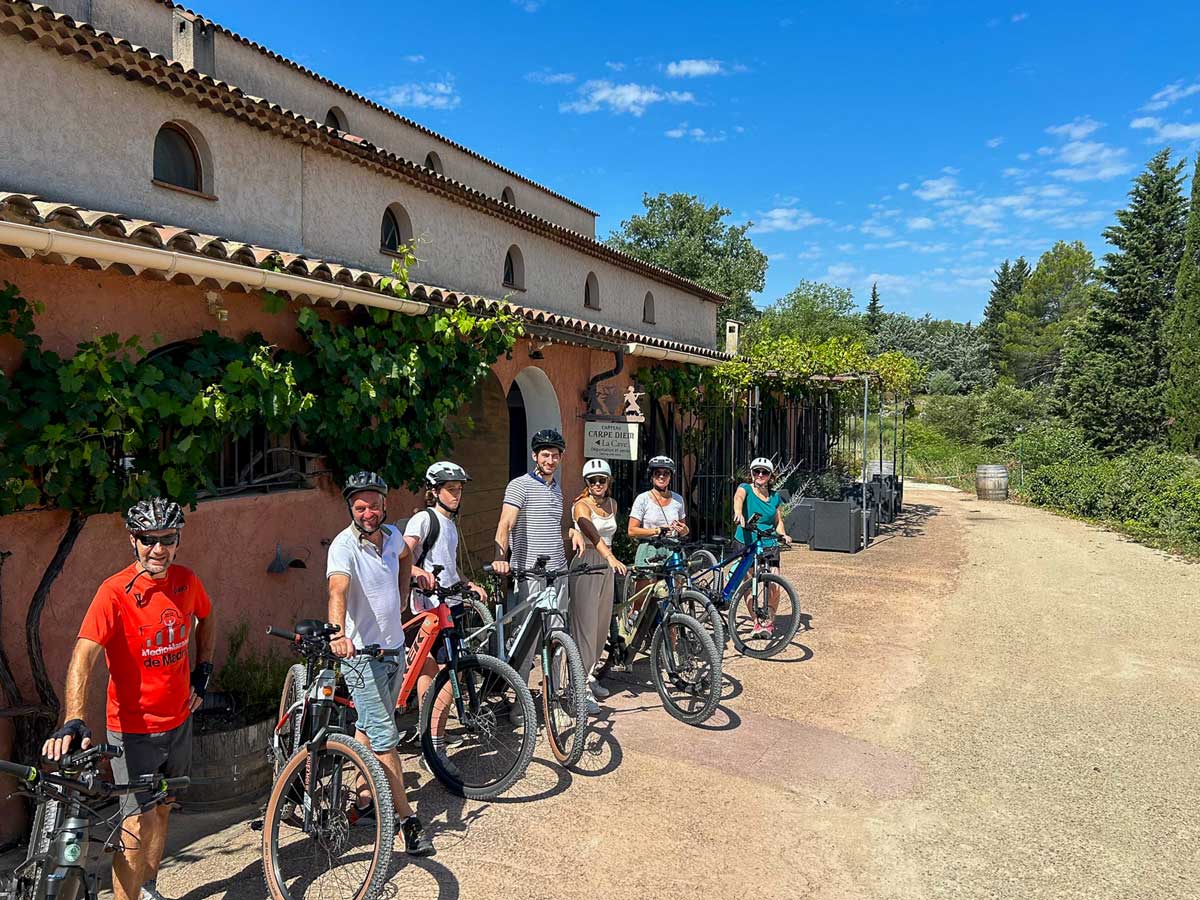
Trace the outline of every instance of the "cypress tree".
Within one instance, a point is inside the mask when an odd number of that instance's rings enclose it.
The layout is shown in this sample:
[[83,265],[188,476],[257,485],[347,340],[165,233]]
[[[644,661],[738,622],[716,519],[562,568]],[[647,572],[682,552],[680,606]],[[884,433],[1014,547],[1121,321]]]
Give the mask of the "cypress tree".
[[1190,210],[1187,222],[1183,254],[1176,283],[1174,303],[1167,320],[1165,332],[1169,371],[1166,400],[1172,446],[1178,450],[1200,455],[1200,155],[1198,153],[1193,172]]
[[1108,290],[1096,291],[1083,321],[1072,330],[1064,348],[1057,389],[1069,421],[1081,427],[1098,448],[1115,452],[1140,444],[1159,441],[1165,436],[1166,414],[1164,402],[1168,365],[1162,323],[1172,307],[1183,248],[1183,225],[1187,207],[1181,192],[1183,161],[1172,166],[1169,147],[1157,153],[1134,182],[1128,207],[1116,212],[1117,224],[1105,230],[1104,237],[1115,249],[1106,255],[1102,278]]
[[868,333],[873,336],[878,334],[883,321],[883,307],[877,291],[877,282],[872,285],[871,297],[866,309],[865,326]]
[[1002,326],[1006,316],[1013,308],[1014,301],[1023,288],[1030,274],[1030,267],[1023,257],[1019,257],[1014,264],[1006,258],[997,270],[993,285],[980,327],[988,346],[990,363],[998,373],[1002,367],[1004,338]]

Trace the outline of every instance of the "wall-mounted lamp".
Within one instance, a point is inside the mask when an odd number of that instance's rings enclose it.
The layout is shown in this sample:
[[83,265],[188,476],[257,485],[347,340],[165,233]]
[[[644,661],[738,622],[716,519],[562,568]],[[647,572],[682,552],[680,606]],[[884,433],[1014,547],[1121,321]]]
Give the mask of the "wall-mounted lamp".
[[205,293],[205,298],[209,314],[220,322],[224,322],[228,320],[229,314],[228,310],[223,307],[220,294],[214,291],[210,291]]
[[544,359],[544,355],[542,351],[548,347],[553,342],[547,341],[531,341],[529,349],[529,358],[535,360],[540,360]]
[[304,559],[292,555],[291,548],[285,549],[277,542],[275,557],[268,565],[266,571],[270,574],[284,574],[289,568],[306,569],[307,565]]

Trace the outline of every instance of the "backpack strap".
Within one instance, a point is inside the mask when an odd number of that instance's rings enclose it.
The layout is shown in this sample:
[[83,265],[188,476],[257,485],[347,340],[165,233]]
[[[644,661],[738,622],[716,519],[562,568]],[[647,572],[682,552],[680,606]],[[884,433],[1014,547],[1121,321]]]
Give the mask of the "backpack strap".
[[439,539],[441,527],[439,519],[433,507],[429,507],[422,511],[428,513],[429,521],[429,529],[422,543],[421,551],[414,564],[419,568],[423,568],[424,561]]

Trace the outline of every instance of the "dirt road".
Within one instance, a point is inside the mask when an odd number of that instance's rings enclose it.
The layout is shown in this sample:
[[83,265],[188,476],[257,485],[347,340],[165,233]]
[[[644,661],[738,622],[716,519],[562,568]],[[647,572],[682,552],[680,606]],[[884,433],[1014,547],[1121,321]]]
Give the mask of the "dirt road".
[[[1078,523],[1014,505],[981,503],[964,494],[912,492],[904,526],[855,557],[797,551],[784,558],[813,623],[781,661],[761,662],[727,655],[726,700],[705,728],[689,728],[665,716],[647,682],[629,677],[598,721],[580,771],[569,774],[548,763],[544,742],[527,778],[497,803],[465,803],[448,796],[424,774],[407,776],[419,813],[434,825],[438,856],[418,863],[399,858],[391,896],[407,898],[736,898],[1183,898],[1196,896],[1200,879],[1197,697],[1200,686],[1200,569]],[[176,822],[173,857],[158,881],[166,897],[192,899],[262,897],[258,842],[242,811],[219,817],[182,816]]]

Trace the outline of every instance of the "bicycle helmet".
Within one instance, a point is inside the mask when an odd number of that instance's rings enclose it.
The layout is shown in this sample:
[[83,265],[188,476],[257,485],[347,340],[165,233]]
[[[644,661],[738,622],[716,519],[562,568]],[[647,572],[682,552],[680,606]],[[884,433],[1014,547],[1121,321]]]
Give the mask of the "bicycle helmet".
[[650,473],[657,469],[666,469],[673,473],[676,471],[676,465],[673,459],[666,456],[655,456],[649,460],[648,469]]
[[566,446],[565,439],[557,429],[549,428],[540,430],[534,434],[531,440],[531,448],[534,453],[546,448],[556,448],[561,452],[565,452]]
[[582,472],[585,482],[589,477],[600,476],[605,476],[611,479],[612,475],[611,467],[607,461],[603,459],[593,459],[587,461],[584,466]]
[[366,471],[360,471],[347,478],[343,491],[343,497],[348,503],[354,495],[361,492],[370,491],[378,492],[386,497],[389,489],[385,480],[377,473]]
[[126,511],[125,519],[126,527],[132,533],[137,533],[182,528],[184,524],[184,514],[179,504],[166,498],[159,497],[140,501]]
[[471,479],[466,470],[454,462],[446,461],[437,461],[426,470],[425,477],[427,485],[434,488],[451,481],[469,482]]
[[752,472],[757,469],[764,469],[773,474],[775,470],[775,465],[770,459],[763,457],[757,457],[750,464],[750,471]]

